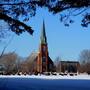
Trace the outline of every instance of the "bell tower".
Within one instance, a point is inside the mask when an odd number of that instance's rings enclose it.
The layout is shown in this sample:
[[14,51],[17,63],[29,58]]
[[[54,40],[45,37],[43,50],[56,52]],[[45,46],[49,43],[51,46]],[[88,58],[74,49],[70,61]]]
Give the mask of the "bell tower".
[[47,39],[45,29],[45,24],[43,20],[42,32],[41,30],[40,44],[38,56],[37,69],[37,71],[41,73],[46,72],[48,72],[48,50]]

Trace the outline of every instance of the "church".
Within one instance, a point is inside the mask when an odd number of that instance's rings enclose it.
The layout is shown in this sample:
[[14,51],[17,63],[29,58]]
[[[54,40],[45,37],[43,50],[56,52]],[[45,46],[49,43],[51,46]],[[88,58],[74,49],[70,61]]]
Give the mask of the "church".
[[33,63],[32,64],[32,72],[44,73],[45,72],[53,72],[54,70],[54,64],[50,57],[49,58],[48,46],[46,34],[45,29],[45,24],[43,20],[43,26],[42,27],[40,40],[39,49],[38,53],[32,53],[30,58],[33,58],[31,59]]
[[[40,40],[39,49],[37,53],[32,53],[30,57],[30,59],[29,59],[32,64],[31,65],[32,70],[30,71],[33,73],[37,72],[38,73],[51,72],[55,72],[56,71],[56,67],[54,66],[54,62],[52,60],[49,55],[48,48],[47,38],[45,30],[45,24],[43,20],[43,24],[41,32]],[[68,73],[73,72],[73,73],[77,73],[78,71],[79,62],[71,61],[60,61],[60,72],[59,73],[63,72],[64,74],[67,70]]]

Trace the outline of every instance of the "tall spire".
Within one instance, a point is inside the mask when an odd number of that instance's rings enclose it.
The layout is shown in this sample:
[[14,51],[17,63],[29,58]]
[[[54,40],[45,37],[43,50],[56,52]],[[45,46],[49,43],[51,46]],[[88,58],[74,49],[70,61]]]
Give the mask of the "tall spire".
[[43,19],[43,25],[41,33],[41,44],[47,44],[47,42],[45,30],[45,24]]

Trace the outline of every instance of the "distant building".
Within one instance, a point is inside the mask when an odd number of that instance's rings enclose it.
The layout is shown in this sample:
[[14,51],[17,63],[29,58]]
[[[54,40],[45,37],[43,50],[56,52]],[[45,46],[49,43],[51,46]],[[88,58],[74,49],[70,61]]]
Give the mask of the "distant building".
[[4,65],[0,64],[0,74],[5,74],[5,71],[6,69]]
[[65,73],[77,73],[79,69],[79,65],[80,66],[78,61],[60,61],[60,72]]
[[40,39],[40,44],[38,53],[32,53],[30,57],[30,58],[32,62],[32,72],[36,72],[40,73],[47,72],[52,72],[54,69],[54,64],[50,57],[49,56],[48,48],[47,39],[45,31],[45,25],[43,21],[43,25]]

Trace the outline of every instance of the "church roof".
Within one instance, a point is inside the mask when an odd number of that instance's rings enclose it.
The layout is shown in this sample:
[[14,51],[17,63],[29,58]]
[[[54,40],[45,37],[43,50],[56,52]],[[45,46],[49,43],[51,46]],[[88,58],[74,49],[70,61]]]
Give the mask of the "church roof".
[[28,60],[33,61],[35,60],[38,55],[39,54],[34,52],[32,53],[31,54],[28,58]]
[[43,20],[43,25],[41,33],[41,44],[47,44],[47,41],[45,29],[45,24]]
[[[33,62],[37,60],[38,55],[39,54],[34,52],[28,57],[28,61],[33,63]],[[49,56],[48,57],[49,63],[52,63],[53,65],[53,62]]]

